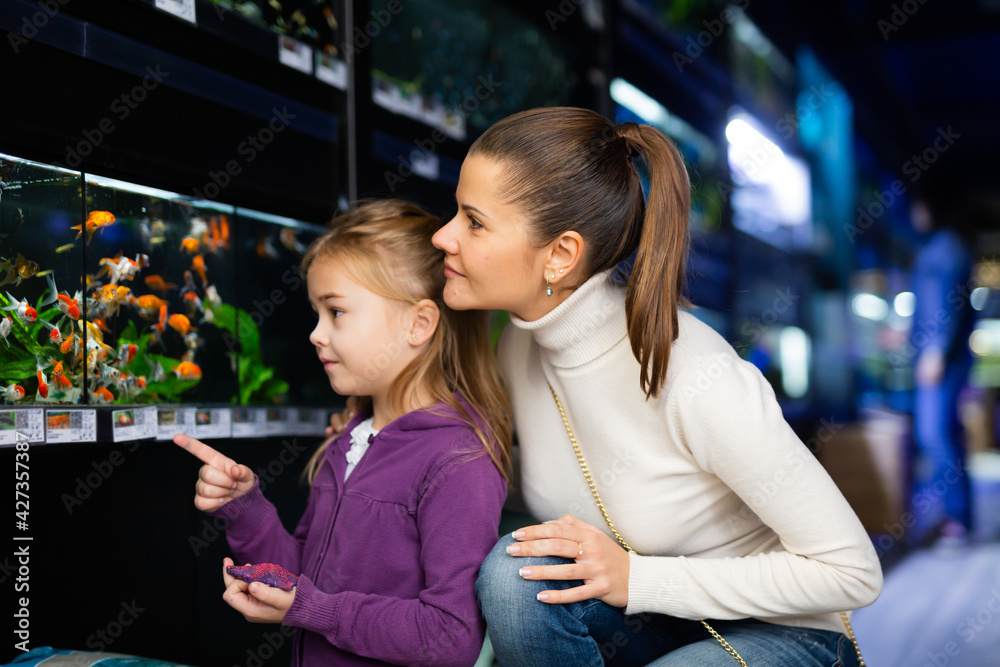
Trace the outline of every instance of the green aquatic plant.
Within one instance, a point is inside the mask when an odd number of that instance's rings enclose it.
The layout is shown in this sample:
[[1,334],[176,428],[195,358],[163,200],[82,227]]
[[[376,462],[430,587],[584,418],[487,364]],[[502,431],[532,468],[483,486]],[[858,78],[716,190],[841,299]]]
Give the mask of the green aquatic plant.
[[[23,380],[35,380],[38,367],[38,360],[48,361],[59,356],[59,349],[49,343],[39,343],[39,335],[44,330],[44,340],[48,341],[47,331],[42,321],[52,321],[62,315],[57,306],[38,312],[38,321],[29,325],[10,311],[0,311],[0,317],[9,317],[11,321],[11,331],[7,340],[8,346],[4,346],[0,355],[0,382],[5,386],[11,383],[23,384]],[[5,294],[0,294],[0,302],[3,306],[14,305]],[[26,396],[34,394],[38,386],[34,384],[34,389],[30,390],[25,386]]]
[[228,304],[219,304],[208,307],[214,315],[214,325],[227,332],[227,341],[239,343],[239,351],[235,352],[237,361],[238,389],[231,402],[241,405],[281,402],[289,387],[287,382],[275,377],[275,369],[264,364],[260,344],[260,336],[258,328],[248,312]]
[[[133,359],[125,366],[124,371],[131,374],[144,377],[146,381],[145,391],[137,396],[130,399],[125,392],[120,392],[114,403],[121,404],[140,402],[179,402],[182,394],[200,383],[200,378],[190,379],[183,379],[172,374],[171,370],[182,362],[178,359],[164,355],[147,352],[153,336],[153,333],[139,334],[134,322],[130,321],[118,338],[118,345],[131,344],[136,345],[137,351]],[[156,376],[158,366],[163,372],[161,379],[153,380]]]

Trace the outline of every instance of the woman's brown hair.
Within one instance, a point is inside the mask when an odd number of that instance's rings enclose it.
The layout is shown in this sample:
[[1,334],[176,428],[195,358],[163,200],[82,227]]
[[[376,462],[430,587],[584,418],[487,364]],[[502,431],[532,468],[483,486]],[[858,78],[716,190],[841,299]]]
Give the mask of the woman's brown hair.
[[[674,144],[653,127],[629,122],[617,126],[595,112],[581,108],[553,107],[525,111],[500,120],[475,141],[468,153],[494,160],[501,167],[500,188],[507,202],[519,206],[529,221],[529,237],[535,246],[543,247],[568,230],[577,231],[585,241],[582,275],[588,277],[617,266],[636,252],[626,294],[627,327],[632,351],[641,366],[640,386],[648,397],[656,397],[665,380],[671,345],[678,335],[678,307],[687,304],[682,291],[689,237],[690,184],[684,163]],[[642,181],[635,163],[641,157],[649,180],[648,198],[644,198]]]
[[[423,385],[436,400],[446,403],[474,430],[485,450],[506,480],[508,476],[511,444],[510,406],[494,352],[491,348],[486,311],[455,311],[446,306],[442,297],[445,280],[443,253],[432,246],[431,237],[442,225],[442,221],[411,202],[387,199],[361,202],[352,210],[334,219],[329,232],[311,244],[301,262],[302,275],[307,278],[310,267],[317,262],[335,261],[346,263],[356,283],[385,298],[411,306],[424,299],[433,300],[440,312],[438,326],[423,353],[406,366],[390,387],[389,396],[394,412],[401,413],[411,394]],[[332,438],[324,442],[313,455],[303,473],[303,478],[313,482]],[[454,397],[457,391],[468,401],[475,415],[469,413]]]

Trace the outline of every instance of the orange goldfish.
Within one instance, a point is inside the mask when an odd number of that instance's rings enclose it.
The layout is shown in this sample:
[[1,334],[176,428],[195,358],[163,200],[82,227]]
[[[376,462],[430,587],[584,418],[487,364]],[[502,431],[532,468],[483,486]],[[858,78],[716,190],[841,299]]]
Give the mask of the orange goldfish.
[[152,340],[153,343],[160,344],[162,336],[167,320],[167,307],[165,304],[160,307],[159,316],[159,320],[150,327],[153,329]]
[[105,322],[104,318],[93,318],[92,321],[95,326],[102,331],[109,333],[111,333],[110,329]]
[[201,370],[199,366],[189,361],[183,361],[171,370],[176,373],[179,379],[201,379]]
[[162,309],[166,309],[167,303],[155,295],[142,295],[137,298],[135,304],[139,311],[139,316],[144,319],[151,320],[155,319],[158,312]]
[[206,275],[207,271],[203,255],[197,254],[192,259],[192,268],[200,277],[204,287],[207,285],[207,279]]
[[77,239],[81,236],[85,229],[87,233],[87,243],[90,243],[93,235],[96,230],[109,226],[115,222],[115,216],[111,213],[107,211],[92,211],[89,215],[84,225],[77,225],[70,228],[78,231]]
[[191,324],[189,318],[181,314],[174,314],[168,318],[167,323],[170,327],[179,332],[180,334],[185,335],[191,330]]
[[221,239],[221,234],[217,218],[213,217],[210,221],[210,231],[203,235],[203,237],[207,237],[207,241],[206,245],[208,246],[210,252],[214,252],[220,247]]
[[72,388],[73,384],[65,375],[59,375],[55,377],[55,381],[58,389],[62,390],[65,389]]
[[181,241],[180,249],[185,251],[190,254],[194,254],[198,252],[199,248],[199,243],[198,239],[189,236],[185,238]]
[[229,247],[229,228],[227,215],[222,215],[219,223],[220,231],[220,236],[221,246],[227,250]]
[[92,392],[93,397],[97,399],[97,402],[104,403],[109,403],[113,401],[114,397],[112,393],[105,387],[99,387],[96,391]]
[[162,297],[166,295],[167,290],[177,287],[178,284],[167,282],[158,274],[145,276],[144,280],[146,285],[151,289],[159,291]]
[[48,397],[48,385],[45,379],[43,372],[39,369],[37,371],[38,389],[38,393],[43,399]]
[[78,320],[80,316],[80,309],[75,299],[73,299],[66,294],[58,294],[57,296],[59,309],[62,312],[73,320]]
[[70,337],[64,340],[60,346],[60,353],[64,354],[64,355],[69,353],[72,347],[74,341],[75,335],[71,333]]

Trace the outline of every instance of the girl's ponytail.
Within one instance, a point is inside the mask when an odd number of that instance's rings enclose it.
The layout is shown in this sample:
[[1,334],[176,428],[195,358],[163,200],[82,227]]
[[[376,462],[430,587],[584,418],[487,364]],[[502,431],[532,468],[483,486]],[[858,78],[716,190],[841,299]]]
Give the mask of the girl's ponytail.
[[686,168],[676,147],[653,127],[629,122],[615,127],[630,149],[642,157],[646,165],[649,181],[649,193],[642,217],[639,243],[626,294],[626,317],[631,348],[641,367],[640,386],[649,398],[655,398],[666,377],[671,345],[678,335],[678,306],[687,305],[682,293],[686,259],[689,248],[689,232],[690,188]]

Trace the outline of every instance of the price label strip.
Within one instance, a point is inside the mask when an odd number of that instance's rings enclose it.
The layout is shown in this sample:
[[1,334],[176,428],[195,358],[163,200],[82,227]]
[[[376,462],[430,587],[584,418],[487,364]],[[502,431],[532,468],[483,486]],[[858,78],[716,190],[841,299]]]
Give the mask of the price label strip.
[[231,410],[227,408],[214,408],[210,409],[194,409],[194,431],[193,436],[197,439],[222,438],[229,438],[232,434]]
[[278,58],[280,63],[307,74],[312,74],[313,62],[312,48],[292,38],[283,35],[278,35]]
[[30,409],[4,410],[0,411],[0,446],[15,446],[18,441],[24,442],[26,436],[28,442],[36,442],[41,443],[45,442],[44,417],[44,409]]
[[233,438],[263,438],[267,436],[267,409],[263,408],[234,408],[232,411],[232,422],[231,426]]
[[266,434],[269,436],[290,435],[295,435],[295,427],[294,418],[288,409],[280,408],[267,408]]
[[157,440],[171,440],[175,434],[182,433],[194,437],[194,410],[186,408],[161,408],[157,408]]
[[315,74],[316,78],[323,82],[342,90],[347,90],[347,67],[345,62],[321,52],[317,51],[315,63]]
[[97,420],[96,410],[57,410],[47,409],[46,414],[46,443],[97,442],[96,428]]
[[328,414],[326,410],[320,409],[303,408],[298,410],[296,430],[297,435],[312,436],[325,436],[325,429],[329,424]]
[[134,408],[112,411],[112,422],[113,442],[120,442],[155,438],[157,434],[157,408],[152,406],[147,408]]

